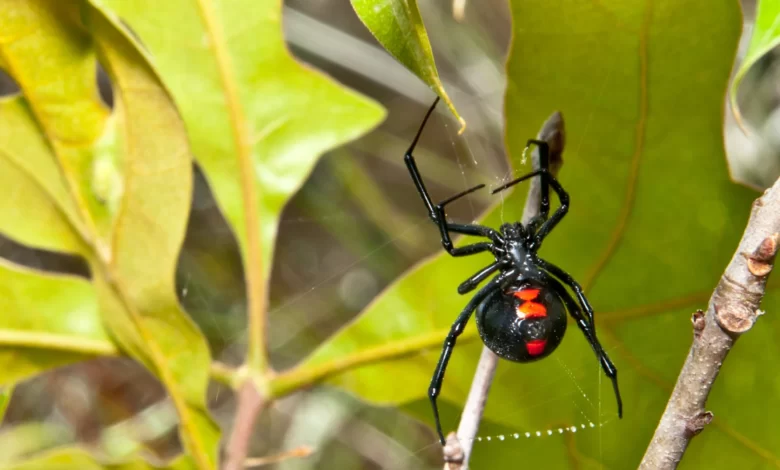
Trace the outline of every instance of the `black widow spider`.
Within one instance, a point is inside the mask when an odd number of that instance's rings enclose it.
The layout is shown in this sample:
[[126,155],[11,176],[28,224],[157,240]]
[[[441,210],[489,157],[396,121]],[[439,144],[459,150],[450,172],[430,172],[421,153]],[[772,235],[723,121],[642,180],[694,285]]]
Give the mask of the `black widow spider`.
[[[473,290],[493,273],[499,272],[472,297],[455,321],[447,336],[428,391],[434,414],[436,427],[442,446],[445,442],[441,427],[436,399],[440,392],[446,368],[457,339],[464,329],[472,313],[476,309],[477,327],[483,343],[501,358],[517,362],[530,362],[546,357],[560,344],[567,326],[566,310],[572,316],[595,352],[604,371],[612,382],[617,401],[618,415],[622,418],[622,404],[617,381],[617,371],[596,337],[593,310],[579,284],[564,270],[538,257],[537,252],[545,238],[567,213],[569,205],[569,196],[549,170],[549,144],[540,140],[528,140],[526,149],[535,144],[539,149],[540,169],[506,183],[493,190],[494,194],[535,176],[541,176],[540,211],[526,226],[518,222],[502,224],[499,231],[478,224],[458,224],[447,221],[444,208],[448,204],[485,186],[480,184],[434,205],[425,187],[412,154],[428,119],[438,102],[438,97],[426,114],[418,131],[405,156],[405,162],[431,219],[439,228],[443,247],[452,257],[467,256],[487,251],[493,254],[495,261],[470,277],[458,286],[458,293],[462,295]],[[486,237],[491,241],[454,247],[449,233]],[[549,186],[553,188],[560,200],[560,207],[550,217]],[[570,287],[579,301],[579,306],[563,285]]]

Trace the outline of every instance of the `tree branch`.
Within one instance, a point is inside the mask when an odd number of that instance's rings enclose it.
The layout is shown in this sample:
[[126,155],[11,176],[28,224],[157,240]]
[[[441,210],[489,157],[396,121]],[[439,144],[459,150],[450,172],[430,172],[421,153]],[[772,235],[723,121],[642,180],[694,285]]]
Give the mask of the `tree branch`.
[[230,438],[226,448],[225,463],[222,470],[244,470],[246,459],[255,423],[266,402],[258,392],[253,380],[245,380],[237,392],[237,407],[234,416],[234,422]]
[[[481,355],[464,409],[462,414],[457,433],[449,433],[443,452],[445,470],[467,470],[472,447],[477,434],[499,357],[484,346]],[[563,117],[560,112],[555,112],[546,121],[537,135],[537,139],[547,141],[550,145],[550,169],[553,175],[557,175],[563,162],[562,154],[565,146],[565,133]],[[539,178],[532,178],[521,222],[526,224],[539,213],[541,185]],[[540,168],[538,149],[533,152],[533,168]]]
[[768,276],[772,270],[780,239],[780,179],[765,194],[754,202],[750,218],[737,250],[719,282],[710,300],[707,312],[697,311],[693,316],[693,343],[666,408],[640,466],[641,470],[658,469],[675,469],[681,460],[690,440],[702,430],[713,418],[713,414],[704,408],[708,395],[723,362],[739,336],[749,330],[762,313],[758,308],[763,297]]

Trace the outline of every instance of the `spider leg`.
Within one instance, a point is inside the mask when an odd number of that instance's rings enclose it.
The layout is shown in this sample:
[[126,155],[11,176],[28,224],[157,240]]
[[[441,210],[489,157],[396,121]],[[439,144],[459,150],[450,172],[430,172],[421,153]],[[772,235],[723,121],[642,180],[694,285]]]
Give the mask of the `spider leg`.
[[495,290],[500,288],[505,281],[515,276],[515,270],[510,270],[502,273],[495,277],[475,294],[459,315],[453,324],[444,342],[442,352],[434,373],[429,387],[428,394],[433,409],[437,433],[438,433],[441,444],[444,445],[445,441],[441,426],[437,404],[437,398],[441,390],[442,383],[448,363],[457,339],[463,332],[473,312],[482,300]]
[[504,245],[504,239],[499,232],[489,227],[475,224],[466,224],[448,223],[447,226],[450,232],[469,235],[482,236],[491,239],[496,245]]
[[[494,251],[496,243],[503,244],[503,238],[495,230],[477,225],[465,224],[449,224],[446,219],[445,206],[450,203],[472,192],[484,187],[484,185],[477,185],[445,200],[438,204],[434,205],[424,184],[412,153],[415,148],[426,123],[438,102],[438,97],[426,114],[416,135],[405,155],[405,162],[415,185],[428,211],[429,217],[439,228],[443,247],[451,256],[466,256],[486,251]],[[483,242],[455,248],[450,237],[450,232],[461,233],[489,237],[493,242]]]
[[[529,248],[533,250],[538,249],[542,241],[567,213],[569,206],[569,196],[558,181],[549,171],[549,143],[537,140],[529,140],[528,145],[535,144],[539,146],[540,152],[540,169],[520,177],[502,185],[491,191],[491,195],[504,190],[534,176],[541,175],[542,179],[540,209],[540,217],[544,214],[546,219],[536,233],[534,241]],[[555,191],[559,198],[560,202],[559,208],[548,219],[546,216],[549,212],[549,194],[548,184]],[[538,223],[539,218],[535,218],[528,224],[533,227]]]
[[539,149],[539,168],[532,172],[509,182],[491,191],[492,194],[502,191],[536,175],[542,175],[540,190],[540,201],[539,214],[533,218],[529,225],[544,221],[548,219],[550,210],[549,193],[549,182],[545,174],[552,176],[549,172],[549,144],[545,141],[529,139],[524,150],[528,150],[532,145],[536,145]]
[[594,312],[592,307],[587,299],[581,286],[573,277],[557,266],[547,261],[537,258],[537,263],[541,268],[555,276],[574,291],[580,304],[588,319],[591,327],[595,327],[594,316]]
[[570,201],[568,193],[562,187],[555,177],[548,173],[544,173],[550,184],[558,196],[560,201],[560,205],[552,215],[550,218],[545,221],[536,233],[534,242],[532,244],[532,248],[537,249],[543,240],[562,219],[568,211]]
[[476,288],[478,284],[495,272],[495,271],[499,269],[499,262],[495,262],[479,271],[467,279],[459,285],[458,289],[458,293],[462,295],[467,293],[471,291]]
[[[535,220],[544,221],[548,219],[550,210],[549,193],[549,183],[545,177],[541,177],[540,196],[540,206],[539,215],[533,219]],[[538,169],[549,173],[549,145],[546,141],[531,139],[527,141],[526,148],[530,148],[531,145],[536,145],[539,150],[539,167]]]
[[432,201],[425,187],[420,174],[417,168],[412,154],[418,142],[424,128],[429,118],[439,101],[438,95],[427,112],[410,146],[405,155],[405,162],[417,189],[428,211],[430,218],[436,222],[436,215]]
[[532,172],[498,187],[490,192],[493,194],[508,188],[534,176],[541,175],[543,179],[546,179],[558,196],[560,200],[561,204],[551,217],[543,223],[535,235],[535,239],[529,248],[534,250],[538,249],[541,242],[568,212],[569,204],[569,196],[554,176],[553,176],[546,170],[543,169]]
[[577,304],[561,283],[557,280],[550,276],[545,276],[549,286],[563,299],[569,313],[582,331],[595,353],[605,374],[611,379],[617,402],[618,416],[622,419],[622,399],[619,390],[617,375],[617,370],[602,347],[597,339],[594,326],[586,320]]
[[[537,145],[539,149],[540,170],[544,172],[542,177],[540,205],[540,215],[544,215],[544,222],[536,233],[535,240],[533,247],[537,249],[543,240],[568,212],[569,202],[569,196],[558,181],[549,171],[549,143],[539,140],[528,140],[527,147],[533,144]],[[552,186],[560,201],[560,206],[551,217],[548,218],[550,208],[549,197],[549,186]]]
[[[435,220],[439,228],[443,247],[450,255],[455,257],[472,255],[480,252],[489,251],[493,253],[498,252],[503,252],[502,246],[504,241],[500,234],[491,228],[478,225],[466,224],[454,224],[446,222],[446,217],[443,206],[438,205],[434,208],[439,214],[439,218]],[[484,236],[490,238],[493,242],[482,242],[455,248],[450,236],[450,232],[458,233],[468,235]]]

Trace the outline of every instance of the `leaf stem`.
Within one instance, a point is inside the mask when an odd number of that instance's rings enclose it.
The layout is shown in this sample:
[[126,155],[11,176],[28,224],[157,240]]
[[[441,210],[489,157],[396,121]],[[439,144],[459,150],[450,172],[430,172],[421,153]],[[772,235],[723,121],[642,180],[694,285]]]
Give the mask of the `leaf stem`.
[[308,446],[299,446],[297,448],[274,455],[265,457],[251,458],[247,459],[244,463],[245,468],[253,468],[267,466],[282,462],[289,459],[296,458],[304,458],[310,456],[315,450]]
[[[438,330],[404,340],[371,348],[322,363],[321,365],[305,367],[297,367],[289,371],[282,373],[271,379],[269,385],[271,398],[279,398],[300,389],[311,385],[350,369],[378,362],[399,358],[420,352],[422,350],[440,347],[442,341],[450,328]],[[459,339],[459,344],[468,342],[477,338],[477,332],[475,327],[468,327]]]
[[114,344],[106,340],[95,339],[38,331],[31,331],[4,329],[0,329],[0,346],[7,347],[37,348],[88,355],[107,356],[114,356],[120,353]]
[[251,370],[261,376],[265,374],[269,366],[266,348],[266,287],[262,257],[262,249],[259,216],[260,198],[255,180],[255,172],[247,118],[242,107],[242,102],[233,72],[233,67],[222,30],[211,0],[198,0],[199,11],[213,51],[224,93],[225,105],[228,111],[241,178],[241,191],[243,206],[243,223],[239,223],[236,227],[243,227],[243,233],[238,234],[243,253],[242,257],[246,274],[246,292],[248,304],[248,348],[246,362]]
[[231,388],[236,388],[238,385],[239,371],[236,369],[228,365],[218,361],[212,361],[210,368],[210,376],[215,381]]
[[693,316],[693,343],[666,408],[639,468],[643,470],[656,469],[667,470],[676,469],[691,439],[700,432],[713,418],[713,414],[704,409],[709,393],[724,361],[737,339],[751,328],[762,312],[758,309],[765,292],[767,278],[772,270],[780,241],[780,178],[765,194],[754,202],[752,212],[743,236],[735,253],[710,299],[707,312],[697,311]]

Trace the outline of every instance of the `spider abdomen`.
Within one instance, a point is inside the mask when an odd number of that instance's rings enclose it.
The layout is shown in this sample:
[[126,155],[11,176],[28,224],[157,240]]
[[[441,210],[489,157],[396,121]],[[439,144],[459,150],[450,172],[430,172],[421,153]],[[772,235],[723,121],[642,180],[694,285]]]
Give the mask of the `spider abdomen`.
[[567,322],[565,307],[559,295],[552,290],[539,283],[525,281],[520,284],[512,285],[504,291],[497,291],[488,296],[477,308],[476,319],[479,332],[484,344],[499,356],[505,359],[518,362],[529,362],[544,358],[554,351],[561,341],[565,333]]

